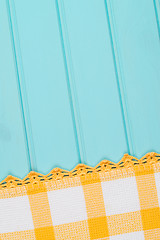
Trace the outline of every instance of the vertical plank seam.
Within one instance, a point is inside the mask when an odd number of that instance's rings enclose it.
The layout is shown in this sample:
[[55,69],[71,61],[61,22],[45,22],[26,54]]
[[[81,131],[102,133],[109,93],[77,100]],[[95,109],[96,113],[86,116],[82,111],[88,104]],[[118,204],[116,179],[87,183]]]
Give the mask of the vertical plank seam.
[[125,86],[124,81],[124,74],[121,72],[123,71],[122,64],[120,57],[120,52],[119,54],[118,47],[116,37],[115,29],[113,23],[114,25],[113,15],[113,11],[111,8],[111,2],[110,5],[110,10],[109,7],[109,0],[104,0],[106,15],[108,26],[110,38],[112,52],[114,65],[115,72],[117,85],[119,95],[121,110],[123,122],[124,129],[126,141],[127,145],[128,153],[134,155],[134,147],[133,142],[131,129],[131,125],[128,112],[127,99]]
[[58,21],[60,35],[62,50],[64,60],[64,64],[65,68],[67,85],[68,91],[69,100],[71,112],[73,125],[77,150],[79,161],[80,163],[84,163],[86,160],[86,154],[84,140],[83,134],[82,125],[80,117],[79,105],[78,102],[77,93],[75,85],[75,79],[72,60],[71,56],[71,52],[68,33],[65,14],[64,5],[63,0],[61,0],[61,6],[58,1],[59,0],[55,0],[56,4],[56,8]]
[[[13,1],[11,6],[10,0],[6,0],[8,18],[9,20],[10,29],[12,46],[14,59],[15,66],[17,78],[18,88],[19,97],[20,101],[21,111],[23,121],[23,125],[25,138],[26,147],[28,160],[30,170],[32,170],[36,171],[36,164],[34,148],[32,137],[32,133],[30,121],[28,105],[26,94],[25,83],[24,84],[25,78],[24,80],[23,66],[21,56],[20,46],[19,41],[18,30],[16,20],[16,15],[15,11],[14,0]],[[13,12],[14,14],[14,21],[13,18]],[[23,93],[22,90],[22,84],[23,86]],[[16,31],[13,30],[16,28]],[[16,37],[15,39],[15,35],[17,35]]]
[[159,4],[159,10],[160,8],[160,2],[158,2],[155,0],[153,0],[154,9],[155,15],[157,26],[157,27],[159,38],[160,40],[160,21],[159,17],[160,13],[158,15],[158,9],[157,5]]

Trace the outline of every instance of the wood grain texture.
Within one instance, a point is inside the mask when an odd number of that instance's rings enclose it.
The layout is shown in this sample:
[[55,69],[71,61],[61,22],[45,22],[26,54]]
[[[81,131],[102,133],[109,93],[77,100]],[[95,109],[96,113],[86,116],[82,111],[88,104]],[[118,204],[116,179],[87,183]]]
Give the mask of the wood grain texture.
[[160,97],[159,93],[160,83],[160,49],[159,32],[157,26],[156,18],[153,1],[148,0],[134,1],[130,1],[124,0],[120,2],[116,0],[108,1],[110,4],[110,13],[112,24],[115,34],[114,34],[118,47],[119,51],[118,53],[121,60],[121,69],[124,75],[124,81],[128,106],[128,112],[131,124],[131,129],[133,137],[134,150],[133,154],[140,157],[148,151],[155,151],[159,152],[160,146],[159,141],[160,127],[160,113],[159,109],[160,103]]
[[0,65],[0,181],[4,178],[9,174],[11,174],[22,178],[31,170],[27,148],[27,144],[25,136],[25,128],[23,119],[23,115],[21,102],[18,81],[18,75],[15,56],[13,43],[11,26],[10,24],[8,8],[7,9],[6,1],[0,1]]
[[73,125],[66,80],[66,76],[60,38],[56,11],[56,7],[53,1],[49,0],[45,1],[22,1],[15,1],[15,9],[17,17],[17,26],[19,33],[20,45],[22,56],[25,78],[27,93],[34,142],[36,159],[37,171],[45,173],[49,171],[54,167],[58,167],[70,169],[74,167],[79,162],[75,138],[75,134]]
[[64,32],[64,39],[66,42],[66,51],[71,53],[68,57],[68,62],[72,62],[72,73],[74,70],[74,75],[76,86],[76,92],[79,104],[82,127],[84,137],[86,156],[85,163],[93,166],[101,160],[105,158],[113,159],[118,162],[120,154],[121,155],[128,150],[125,135],[123,121],[121,111],[120,101],[118,92],[113,58],[110,39],[104,5],[103,1],[96,0],[92,1],[71,1],[59,1]]
[[93,167],[104,158],[117,162],[121,159],[122,155],[127,152],[135,156],[140,157],[150,151],[160,152],[159,136],[160,132],[160,97],[159,93],[160,85],[160,0],[87,0],[45,0],[1,0],[0,5],[0,27],[1,31],[0,44],[0,164],[0,181],[10,173],[21,178],[31,170],[37,171],[46,174],[54,167],[59,167],[70,170],[80,163],[85,163]]

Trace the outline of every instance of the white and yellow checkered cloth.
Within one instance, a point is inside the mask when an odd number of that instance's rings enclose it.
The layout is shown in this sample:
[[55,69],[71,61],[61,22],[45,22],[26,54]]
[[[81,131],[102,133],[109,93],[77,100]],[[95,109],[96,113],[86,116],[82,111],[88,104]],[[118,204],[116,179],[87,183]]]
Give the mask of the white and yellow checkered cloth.
[[41,240],[68,240],[72,239],[77,240],[99,239],[114,240],[160,240],[160,155],[154,153],[150,153],[139,160],[126,154],[117,165],[106,160],[102,161],[97,167],[91,168],[81,164],[76,167],[73,171],[69,172],[58,169],[54,169],[51,173],[46,176],[41,175],[31,172],[25,179],[21,180],[13,177],[9,177],[0,184],[0,239],[5,240],[28,240],[32,239]]

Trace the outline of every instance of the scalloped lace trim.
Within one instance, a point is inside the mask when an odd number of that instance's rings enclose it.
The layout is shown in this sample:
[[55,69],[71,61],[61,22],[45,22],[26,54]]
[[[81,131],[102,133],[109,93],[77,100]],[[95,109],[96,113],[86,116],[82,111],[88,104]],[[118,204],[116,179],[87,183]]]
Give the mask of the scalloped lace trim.
[[117,163],[114,163],[108,160],[104,160],[100,162],[97,166],[93,167],[90,167],[84,164],[78,164],[73,170],[69,171],[64,170],[59,168],[54,168],[50,173],[46,175],[40,174],[36,172],[31,172],[25,177],[22,180],[13,176],[9,176],[1,182],[0,183],[0,190],[13,188],[23,186],[30,184],[32,185],[44,183],[43,182],[62,180],[64,178],[71,178],[95,174],[101,172],[106,172],[111,173],[109,172],[114,171],[117,169],[124,169],[127,171],[131,170],[136,168],[144,170],[149,168],[157,163],[159,163],[160,165],[160,154],[159,154],[152,152],[145,155],[145,156],[140,159],[138,159],[134,157],[127,154],[124,154],[123,158]]

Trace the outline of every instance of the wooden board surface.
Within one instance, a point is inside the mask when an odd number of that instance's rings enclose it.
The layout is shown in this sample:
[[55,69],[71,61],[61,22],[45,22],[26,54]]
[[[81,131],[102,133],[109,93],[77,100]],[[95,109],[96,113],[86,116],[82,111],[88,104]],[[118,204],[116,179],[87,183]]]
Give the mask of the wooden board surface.
[[160,86],[160,0],[153,0],[111,0],[70,0],[66,1],[62,0],[1,0],[0,5],[0,120],[0,180],[11,174],[23,178],[31,169],[46,174],[54,167],[59,167],[69,170],[73,169],[79,162],[94,166],[103,159],[107,159],[118,162],[125,152],[141,158],[146,152],[153,151],[160,152],[159,136],[160,132],[160,96],[159,92]]

